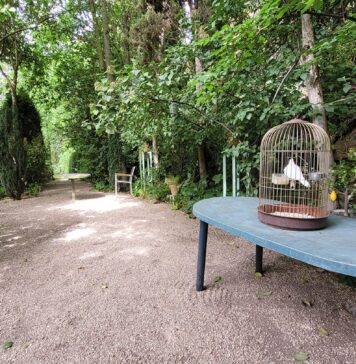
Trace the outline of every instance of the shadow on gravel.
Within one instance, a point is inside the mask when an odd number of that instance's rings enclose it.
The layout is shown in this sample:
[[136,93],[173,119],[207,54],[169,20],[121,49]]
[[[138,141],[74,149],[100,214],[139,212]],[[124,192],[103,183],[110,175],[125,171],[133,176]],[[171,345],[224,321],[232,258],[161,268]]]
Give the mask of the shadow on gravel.
[[96,192],[96,194],[90,193],[81,194],[79,191],[79,194],[76,195],[76,200],[88,200],[102,198],[106,195],[105,194],[100,192]]

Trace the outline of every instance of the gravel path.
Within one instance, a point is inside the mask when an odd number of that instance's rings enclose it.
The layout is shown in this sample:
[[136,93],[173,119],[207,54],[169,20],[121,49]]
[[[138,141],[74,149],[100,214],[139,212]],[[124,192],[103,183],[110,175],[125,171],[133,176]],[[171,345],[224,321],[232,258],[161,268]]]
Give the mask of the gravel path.
[[[205,363],[294,363],[293,355],[303,351],[309,355],[308,363],[356,363],[356,317],[345,310],[344,306],[356,304],[356,290],[338,282],[337,276],[267,251],[265,255],[266,276],[259,278],[254,276],[254,246],[212,228],[209,235],[206,281],[209,285],[206,291],[198,293],[194,289],[198,228],[198,222],[164,204],[154,204],[121,194],[117,200],[112,194],[90,192],[86,182],[78,184],[77,201],[73,204],[70,200],[70,188],[66,182],[51,183],[39,197],[17,201],[0,201],[0,345],[10,340],[14,345],[8,349],[0,348],[0,363]],[[319,335],[319,328],[327,329],[331,335],[323,337]]]

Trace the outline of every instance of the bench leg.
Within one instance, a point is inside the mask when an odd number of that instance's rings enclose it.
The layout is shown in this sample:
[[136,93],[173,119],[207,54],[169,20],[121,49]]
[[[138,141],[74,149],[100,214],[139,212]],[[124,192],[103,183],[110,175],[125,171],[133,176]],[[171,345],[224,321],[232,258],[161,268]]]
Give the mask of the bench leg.
[[208,228],[208,224],[202,221],[200,221],[200,230],[199,235],[198,254],[197,271],[196,284],[196,290],[201,292],[204,288],[204,276],[205,270],[206,252],[207,244]]
[[71,193],[72,197],[72,201],[75,202],[76,197],[75,184],[75,180],[73,179],[71,179],[71,186],[72,190]]
[[262,273],[263,257],[263,247],[256,245],[256,272]]

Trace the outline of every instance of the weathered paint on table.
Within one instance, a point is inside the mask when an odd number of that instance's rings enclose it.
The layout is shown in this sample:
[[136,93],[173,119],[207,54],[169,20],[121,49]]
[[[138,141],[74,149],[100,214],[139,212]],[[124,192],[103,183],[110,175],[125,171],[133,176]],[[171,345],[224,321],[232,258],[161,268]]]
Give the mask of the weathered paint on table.
[[82,173],[67,173],[69,174],[64,174],[56,175],[53,177],[57,180],[61,180],[66,181],[64,180],[69,180],[71,181],[72,195],[72,201],[74,202],[76,197],[75,184],[75,180],[85,179],[86,178],[90,177],[90,174]]
[[262,271],[262,256],[263,248],[267,248],[287,256],[327,270],[352,276],[356,276],[356,219],[332,215],[328,219],[328,225],[325,229],[310,231],[299,231],[283,230],[263,224],[257,219],[257,211],[258,199],[246,197],[223,197],[203,200],[195,204],[193,208],[193,214],[200,219],[200,230],[198,256],[197,291],[203,290],[207,236],[209,224],[214,226],[231,234],[245,239],[256,245],[256,271]]

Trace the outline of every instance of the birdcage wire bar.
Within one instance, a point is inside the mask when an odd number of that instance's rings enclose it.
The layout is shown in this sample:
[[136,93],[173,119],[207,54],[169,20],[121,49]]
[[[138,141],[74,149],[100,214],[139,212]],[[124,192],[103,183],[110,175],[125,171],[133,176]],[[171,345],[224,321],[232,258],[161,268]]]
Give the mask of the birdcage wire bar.
[[330,142],[327,134],[320,126],[298,119],[293,119],[269,130],[262,139],[260,153],[260,175],[258,217],[262,222],[284,228],[305,230],[325,227],[327,218],[329,214],[328,203],[328,183],[330,160]]

